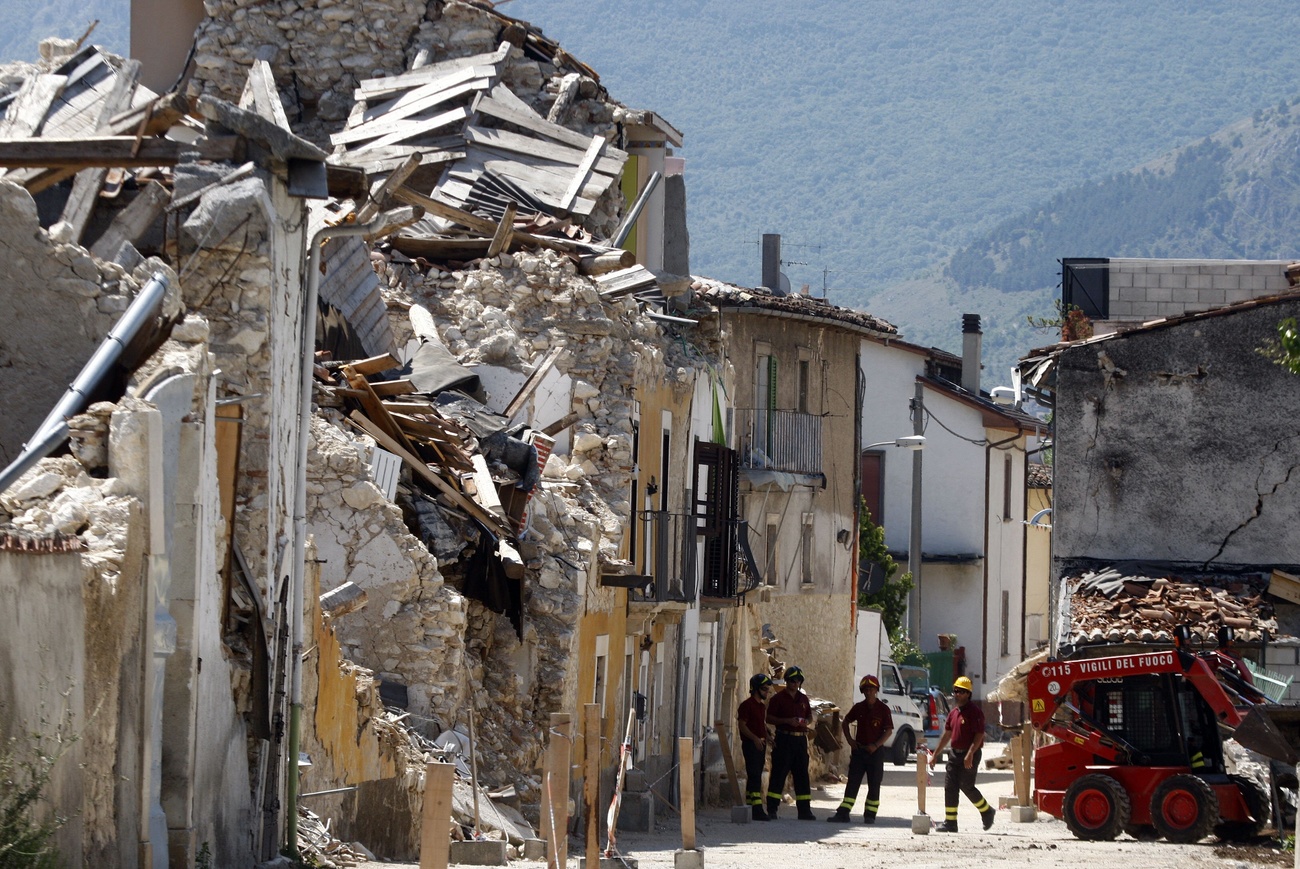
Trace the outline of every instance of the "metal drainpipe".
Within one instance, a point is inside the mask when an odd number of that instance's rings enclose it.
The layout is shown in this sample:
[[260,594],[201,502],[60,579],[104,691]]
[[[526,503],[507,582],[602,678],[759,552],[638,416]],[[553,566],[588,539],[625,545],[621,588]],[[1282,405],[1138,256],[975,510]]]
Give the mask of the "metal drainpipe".
[[145,284],[59,401],[42,422],[17,459],[0,473],[0,492],[4,491],[41,459],[48,455],[68,437],[67,419],[83,410],[88,403],[89,397],[105,374],[120,358],[126,348],[145,324],[152,318],[167,289],[167,277],[159,271]]
[[300,357],[303,363],[297,449],[294,512],[294,552],[290,593],[292,634],[291,649],[291,699],[286,771],[286,791],[288,814],[286,821],[286,846],[290,856],[296,860],[299,856],[296,840],[299,789],[298,772],[302,701],[302,654],[304,639],[306,503],[307,497],[306,470],[311,414],[317,308],[320,275],[319,260],[321,243],[328,238],[351,236],[377,236],[423,217],[424,208],[407,207],[382,214],[371,223],[359,225],[327,226],[314,233],[309,242],[307,262],[307,286],[303,301],[302,334]]

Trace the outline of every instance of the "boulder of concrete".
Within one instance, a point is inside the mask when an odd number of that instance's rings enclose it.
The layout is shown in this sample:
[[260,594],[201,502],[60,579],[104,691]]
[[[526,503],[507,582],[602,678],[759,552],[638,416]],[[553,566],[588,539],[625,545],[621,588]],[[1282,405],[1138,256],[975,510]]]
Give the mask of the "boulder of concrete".
[[490,866],[499,866],[507,864],[507,843],[503,840],[471,840],[471,841],[450,842],[449,862],[452,864]]
[[911,824],[911,830],[913,834],[922,835],[929,835],[932,826],[929,814],[913,814]]
[[703,869],[704,864],[703,855],[703,851],[699,849],[679,849],[674,852],[674,863],[675,869]]

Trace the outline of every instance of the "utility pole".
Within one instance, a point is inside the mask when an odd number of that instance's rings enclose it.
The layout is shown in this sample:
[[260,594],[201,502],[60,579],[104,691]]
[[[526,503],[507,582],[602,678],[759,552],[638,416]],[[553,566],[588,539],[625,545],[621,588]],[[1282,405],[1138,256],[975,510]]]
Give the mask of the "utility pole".
[[[922,517],[922,450],[915,450],[913,454],[910,535],[908,551],[908,569],[912,576],[913,586],[908,598],[907,621],[909,638],[919,646],[921,642],[921,579]],[[915,393],[911,403],[914,435],[923,435],[925,426],[923,400],[924,384],[918,379],[915,385]]]

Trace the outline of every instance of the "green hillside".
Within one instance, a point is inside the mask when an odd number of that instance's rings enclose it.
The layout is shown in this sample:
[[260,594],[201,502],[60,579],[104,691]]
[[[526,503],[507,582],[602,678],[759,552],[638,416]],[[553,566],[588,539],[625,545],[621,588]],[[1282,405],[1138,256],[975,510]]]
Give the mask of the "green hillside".
[[[1216,149],[1185,156],[1186,175],[1105,181],[1300,94],[1300,53],[1293,49],[1300,22],[1290,3],[1187,4],[1170,0],[1052,4],[1013,0],[968,4],[925,2],[805,3],[644,0],[640,2],[514,0],[498,8],[538,25],[598,72],[614,97],[636,108],[653,108],[684,132],[693,271],[741,283],[758,283],[760,233],[783,233],[790,283],[829,288],[829,299],[894,318],[910,338],[951,348],[959,346],[957,310],[979,311],[1014,333],[1013,314],[992,315],[993,308],[1048,313],[1058,257],[1132,252],[1130,233],[1194,214],[1200,196],[1215,198]],[[969,287],[1002,280],[1011,232],[1059,195],[1089,182],[1076,201],[1099,247],[1081,251],[1071,234],[1040,225],[1041,246],[1016,253],[1024,280],[995,290],[1023,302],[1012,306]],[[1231,248],[1250,256],[1279,255],[1286,231],[1264,240],[1271,213],[1244,207],[1222,239],[1199,217],[1190,236],[1166,225],[1170,237],[1143,239],[1144,250],[1214,257]],[[1125,213],[1122,204],[1142,198],[1163,203],[1145,215]],[[961,250],[961,283],[935,269]],[[1253,185],[1261,207],[1275,208],[1272,180]],[[1011,336],[986,331],[986,348],[1011,343]],[[1028,346],[1045,343],[1048,336],[1030,331],[1021,336]],[[920,286],[930,287],[927,304],[914,304]],[[1184,177],[1200,186],[1181,190]]]

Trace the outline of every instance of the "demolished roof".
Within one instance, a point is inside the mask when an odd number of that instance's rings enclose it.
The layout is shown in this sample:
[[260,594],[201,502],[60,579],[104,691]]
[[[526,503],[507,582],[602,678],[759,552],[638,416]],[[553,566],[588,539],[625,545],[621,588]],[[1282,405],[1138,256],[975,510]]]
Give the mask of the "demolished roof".
[[800,294],[777,294],[766,288],[746,288],[706,278],[695,277],[691,287],[699,301],[719,309],[763,313],[767,315],[820,322],[830,321],[853,331],[859,331],[876,338],[897,335],[897,328],[892,324],[871,314],[834,305],[822,299]]
[[1062,640],[1078,649],[1091,646],[1173,644],[1175,627],[1188,625],[1193,643],[1213,645],[1220,627],[1232,627],[1238,641],[1249,644],[1276,637],[1278,626],[1266,594],[1270,579],[1267,574],[1219,575],[1189,575],[1162,571],[1157,567],[1119,566],[1067,576],[1064,581],[1067,592],[1062,610],[1066,625]]

